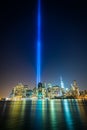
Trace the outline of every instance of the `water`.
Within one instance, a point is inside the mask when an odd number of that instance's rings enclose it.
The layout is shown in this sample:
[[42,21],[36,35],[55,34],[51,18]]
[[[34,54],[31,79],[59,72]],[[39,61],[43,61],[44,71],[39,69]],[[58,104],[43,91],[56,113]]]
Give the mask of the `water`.
[[0,102],[0,130],[87,130],[87,101],[85,101],[85,102],[81,100],[67,99],[59,100],[61,99],[57,99],[55,100],[42,100],[32,101],[28,101],[6,102]]

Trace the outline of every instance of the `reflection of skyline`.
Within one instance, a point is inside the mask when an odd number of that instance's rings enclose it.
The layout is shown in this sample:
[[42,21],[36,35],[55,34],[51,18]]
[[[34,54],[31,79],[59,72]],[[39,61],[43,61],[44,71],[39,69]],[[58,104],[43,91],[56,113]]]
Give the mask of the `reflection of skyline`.
[[69,103],[69,102],[66,98],[63,103],[64,107],[64,110],[65,120],[67,124],[67,128],[71,130],[75,130],[73,128],[73,120],[71,114]]
[[[87,126],[87,117],[86,108],[86,104],[83,104],[81,100],[75,100],[71,99],[67,100],[66,99],[62,100],[50,100],[48,101],[44,100],[30,101],[6,102],[6,104],[4,107],[4,103],[1,107],[0,105],[0,124],[3,120],[2,126],[3,125],[4,128],[12,128],[18,130],[20,130],[21,128],[30,129],[28,128],[34,129],[36,128],[44,130],[45,129],[52,129],[57,130],[58,128],[61,129],[67,129],[65,128],[72,129],[79,129],[86,128]],[[2,119],[6,118],[5,119],[5,120]],[[3,115],[2,113],[3,110]],[[1,102],[0,104],[1,106]],[[4,126],[3,124],[4,122]]]

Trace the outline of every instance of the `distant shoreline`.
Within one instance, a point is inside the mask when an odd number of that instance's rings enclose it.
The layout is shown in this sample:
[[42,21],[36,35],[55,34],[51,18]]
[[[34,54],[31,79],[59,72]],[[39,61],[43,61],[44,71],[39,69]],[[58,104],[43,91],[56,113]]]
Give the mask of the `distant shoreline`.
[[85,98],[79,98],[81,99],[73,98],[74,99],[68,98],[59,98],[57,99],[26,99],[14,100],[0,100],[0,102],[17,102],[21,101],[19,102],[26,101],[50,101],[55,100],[59,101],[64,100],[70,100],[75,101],[73,100],[82,101],[87,101],[87,99]]

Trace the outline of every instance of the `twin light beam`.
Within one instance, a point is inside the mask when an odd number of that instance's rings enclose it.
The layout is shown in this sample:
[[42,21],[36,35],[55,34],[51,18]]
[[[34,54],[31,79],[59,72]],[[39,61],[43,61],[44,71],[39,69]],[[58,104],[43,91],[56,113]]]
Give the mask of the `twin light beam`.
[[38,0],[38,12],[37,25],[38,23],[37,28],[37,85],[41,80],[41,0]]

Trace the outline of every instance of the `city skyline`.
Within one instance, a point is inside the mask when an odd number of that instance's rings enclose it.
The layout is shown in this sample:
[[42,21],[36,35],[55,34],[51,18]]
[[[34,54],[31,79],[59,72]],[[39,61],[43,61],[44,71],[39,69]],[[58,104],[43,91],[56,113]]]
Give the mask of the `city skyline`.
[[[87,36],[87,24],[86,26],[87,19],[86,8],[85,3],[80,3],[80,1],[78,6],[78,1],[66,1],[66,2],[54,0],[54,2],[45,0],[41,0],[41,45],[42,49],[41,56],[41,81],[43,82],[55,84],[59,84],[60,82],[60,76],[62,75],[65,86],[69,87],[73,80],[75,79],[78,83],[81,89],[87,89],[87,84],[86,80],[87,74],[86,70],[87,68]],[[31,1],[27,3],[26,2],[22,2],[16,1],[13,3],[12,2],[8,3],[9,4],[3,2],[1,5],[1,11],[0,15],[1,19],[0,24],[2,25],[0,31],[1,35],[0,60],[0,96],[4,96],[8,95],[10,89],[12,89],[17,83],[21,82],[25,84],[29,84],[32,87],[36,85],[37,66],[36,63],[36,54],[37,32],[37,5],[38,5],[36,0],[33,0],[33,2]]]

